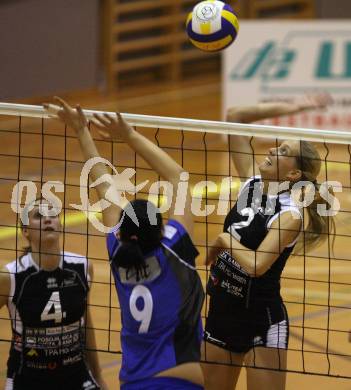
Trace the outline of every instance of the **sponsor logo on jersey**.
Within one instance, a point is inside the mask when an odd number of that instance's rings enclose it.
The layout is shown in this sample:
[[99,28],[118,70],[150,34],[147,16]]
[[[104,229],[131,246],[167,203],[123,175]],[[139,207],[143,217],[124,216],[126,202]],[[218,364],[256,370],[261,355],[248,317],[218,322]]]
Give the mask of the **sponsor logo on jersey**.
[[244,296],[242,293],[243,289],[244,288],[233,285],[227,280],[223,280],[221,283],[221,287],[227,290],[226,291],[226,292],[232,295],[242,298],[244,298]]
[[36,337],[31,337],[27,336],[26,339],[26,345],[29,345],[36,344],[37,340]]
[[51,277],[47,279],[47,288],[49,289],[58,288],[58,286],[56,278]]
[[32,350],[28,351],[27,356],[32,357],[38,357],[38,352],[34,349],[30,349]]
[[48,365],[45,363],[38,363],[31,361],[27,361],[26,364],[27,367],[30,368],[35,369],[46,370],[48,369]]
[[80,353],[74,356],[63,359],[62,364],[65,366],[73,364],[78,362],[82,360],[82,354]]
[[241,272],[242,274],[247,275],[247,274],[244,270],[236,260],[232,258],[228,251],[224,251],[220,253],[218,257],[230,265],[234,266],[237,270]]
[[61,335],[70,332],[74,332],[82,328],[81,327],[80,321],[77,321],[73,323],[68,325],[57,327],[43,328],[44,330],[44,335]]
[[46,334],[45,328],[27,328],[26,331],[27,336],[31,336],[44,335]]
[[76,275],[72,275],[72,277],[68,278],[66,278],[64,279],[62,285],[63,283],[63,287],[69,287],[77,285],[76,280]]
[[34,362],[32,361],[28,361],[27,360],[26,365],[28,368],[44,370],[55,370],[58,366],[59,365],[55,362],[43,363]]
[[49,362],[47,365],[49,370],[53,370],[57,368],[57,363],[55,362]]
[[226,275],[230,278],[237,281],[241,284],[246,285],[247,283],[247,279],[244,277],[237,274],[237,270],[238,271],[235,267],[228,266],[220,260],[217,264],[216,267],[220,270]]

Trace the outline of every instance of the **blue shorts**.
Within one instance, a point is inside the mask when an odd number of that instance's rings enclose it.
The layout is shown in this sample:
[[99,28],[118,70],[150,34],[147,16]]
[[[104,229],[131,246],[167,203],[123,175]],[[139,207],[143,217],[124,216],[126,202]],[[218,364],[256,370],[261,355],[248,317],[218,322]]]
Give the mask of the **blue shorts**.
[[133,382],[129,382],[121,385],[121,390],[204,390],[204,387],[188,381],[183,379],[167,377],[152,377],[154,378],[149,378]]

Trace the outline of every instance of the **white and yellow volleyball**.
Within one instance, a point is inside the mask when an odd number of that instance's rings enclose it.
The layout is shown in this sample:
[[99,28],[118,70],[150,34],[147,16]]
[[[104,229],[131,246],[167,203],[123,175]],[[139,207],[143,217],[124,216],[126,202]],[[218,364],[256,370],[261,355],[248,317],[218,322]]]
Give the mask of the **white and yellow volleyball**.
[[201,50],[211,52],[222,50],[232,44],[236,38],[239,28],[239,22],[232,8],[227,4],[221,1],[207,0],[197,4],[187,18],[186,25],[187,33],[192,44]]

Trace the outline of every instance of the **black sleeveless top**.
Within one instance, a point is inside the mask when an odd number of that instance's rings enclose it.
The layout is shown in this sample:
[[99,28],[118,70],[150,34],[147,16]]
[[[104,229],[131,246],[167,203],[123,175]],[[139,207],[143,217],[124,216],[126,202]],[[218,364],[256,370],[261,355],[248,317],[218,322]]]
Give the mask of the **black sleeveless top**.
[[[272,223],[278,218],[280,214],[290,210],[300,215],[299,210],[293,201],[288,191],[275,196],[262,194],[262,187],[263,183],[260,176],[256,176],[249,179],[243,186],[239,193],[237,202],[225,218],[224,227],[223,231],[228,232],[238,241],[250,250],[257,250],[260,245],[265,238]],[[247,306],[264,301],[269,301],[276,299],[280,299],[280,278],[286,262],[294,247],[296,241],[294,241],[281,252],[279,256],[268,271],[260,277],[249,277],[247,273],[241,268],[239,264],[226,253],[220,256],[214,269],[218,268],[218,261],[222,262],[221,268],[230,267],[235,266],[236,282],[245,277],[241,294],[232,294],[240,299]],[[225,287],[227,291],[230,286],[230,279]]]
[[84,366],[84,316],[87,302],[88,284],[87,261],[86,257],[66,252],[62,255],[59,267],[52,271],[41,270],[33,260],[30,253],[21,258],[7,265],[11,278],[11,290],[8,305],[13,335],[8,363],[7,378],[13,378],[17,375],[29,376],[39,378],[67,373],[73,373]]

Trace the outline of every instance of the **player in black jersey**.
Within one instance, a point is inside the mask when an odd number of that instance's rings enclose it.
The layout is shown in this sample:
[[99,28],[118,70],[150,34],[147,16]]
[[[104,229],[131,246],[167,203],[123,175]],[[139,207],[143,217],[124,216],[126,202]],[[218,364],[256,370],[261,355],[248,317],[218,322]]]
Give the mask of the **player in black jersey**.
[[99,389],[98,380],[102,383],[97,355],[94,351],[85,352],[85,343],[89,349],[96,350],[94,333],[91,327],[91,317],[87,308],[87,300],[89,288],[89,281],[93,273],[92,262],[88,263],[87,258],[77,254],[61,251],[60,236],[62,229],[59,216],[45,216],[44,208],[49,206],[45,200],[39,200],[30,205],[32,209],[28,214],[28,224],[22,226],[23,235],[30,243],[23,256],[6,265],[0,272],[0,307],[7,304],[11,322],[13,335],[8,362],[6,390],[88,390]]
[[[289,328],[287,312],[280,294],[280,277],[289,256],[293,250],[303,226],[301,212],[292,199],[290,191],[293,184],[303,181],[309,181],[315,188],[315,198],[307,208],[308,216],[308,225],[304,232],[305,244],[316,244],[327,238],[329,218],[317,214],[316,205],[327,202],[319,196],[316,180],[321,164],[318,152],[311,143],[304,141],[284,141],[272,148],[262,163],[253,167],[253,152],[249,137],[231,136],[232,148],[236,148],[232,154],[234,164],[240,177],[248,179],[240,190],[237,202],[227,216],[225,220],[223,233],[218,236],[209,251],[208,262],[212,266],[207,288],[210,296],[208,316],[206,322],[203,358],[210,362],[225,363],[226,365],[203,364],[206,389],[232,390],[235,386],[243,363],[252,366],[270,368],[267,370],[247,369],[247,386],[249,390],[263,389],[284,390]],[[235,122],[247,122],[266,118],[272,115],[292,114],[304,110],[319,107],[323,108],[331,102],[328,94],[313,95],[305,104],[272,103],[243,108],[232,109],[228,110],[228,120]],[[252,177],[252,170],[261,174]]]

